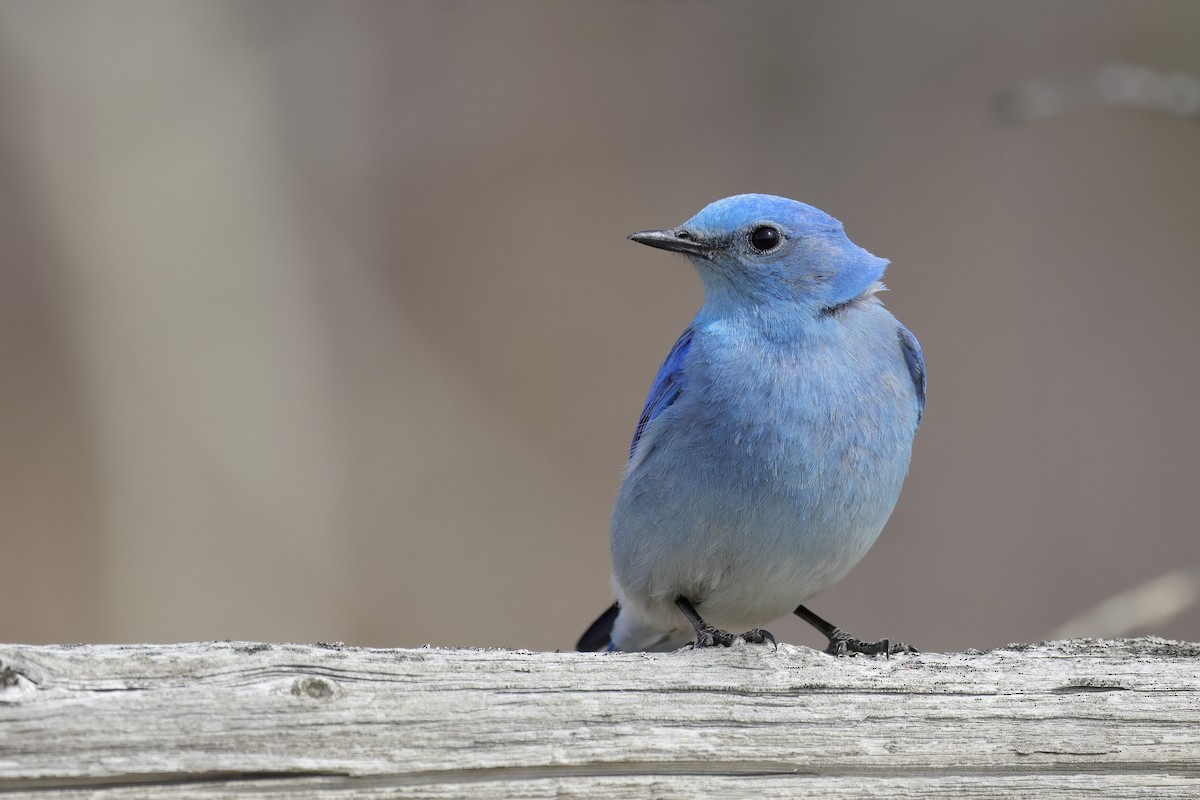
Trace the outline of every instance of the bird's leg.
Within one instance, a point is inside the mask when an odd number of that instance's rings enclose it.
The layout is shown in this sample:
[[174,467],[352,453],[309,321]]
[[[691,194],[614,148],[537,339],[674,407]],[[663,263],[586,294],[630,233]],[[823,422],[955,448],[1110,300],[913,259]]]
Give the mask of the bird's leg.
[[801,604],[794,611],[795,615],[807,622],[828,638],[829,645],[825,652],[837,656],[852,654],[876,655],[881,653],[888,657],[894,653],[918,653],[917,649],[903,642],[891,643],[890,639],[885,638],[874,642],[865,642],[854,637],[825,620]]
[[748,643],[760,644],[769,643],[776,646],[776,639],[770,632],[757,628],[747,631],[739,636],[716,628],[703,620],[692,604],[686,597],[681,596],[676,599],[675,603],[695,628],[696,636],[693,646],[697,648],[716,646],[731,646],[740,639]]
[[733,634],[716,628],[703,620],[687,598],[681,596],[676,599],[675,603],[695,628],[696,636],[693,646],[697,648],[716,646],[731,646],[737,638]]

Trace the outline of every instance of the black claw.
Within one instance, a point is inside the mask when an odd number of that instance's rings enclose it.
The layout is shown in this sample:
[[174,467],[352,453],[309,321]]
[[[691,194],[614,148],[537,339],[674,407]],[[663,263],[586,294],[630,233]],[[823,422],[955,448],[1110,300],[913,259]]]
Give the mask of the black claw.
[[752,644],[771,644],[777,651],[778,647],[777,642],[773,634],[765,630],[756,628],[743,633],[740,637],[744,642]]

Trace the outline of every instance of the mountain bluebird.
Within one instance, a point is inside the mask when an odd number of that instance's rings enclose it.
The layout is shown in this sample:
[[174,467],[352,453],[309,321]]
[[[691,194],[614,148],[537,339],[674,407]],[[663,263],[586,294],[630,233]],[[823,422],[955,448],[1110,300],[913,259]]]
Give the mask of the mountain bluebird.
[[893,510],[902,486],[925,401],[925,372],[920,343],[878,300],[886,262],[851,242],[839,221],[809,205],[776,196],[747,194],[716,201],[676,229],[634,232],[632,241],[688,255],[704,282],[705,303],[669,353],[654,380],[634,434],[629,458],[611,519],[612,582],[617,600],[579,640],[578,650],[669,650],[693,641],[696,647],[776,641],[758,626],[791,612],[801,617],[827,636],[831,654],[913,651],[907,644],[858,641],[802,605],[845,575],[873,544]]

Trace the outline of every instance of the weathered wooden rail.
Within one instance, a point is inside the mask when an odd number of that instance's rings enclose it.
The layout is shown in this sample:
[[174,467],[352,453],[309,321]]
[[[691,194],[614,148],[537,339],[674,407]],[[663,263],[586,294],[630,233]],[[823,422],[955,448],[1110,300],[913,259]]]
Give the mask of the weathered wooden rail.
[[219,797],[237,796],[450,798],[468,796],[508,798],[595,797],[1200,798],[1200,645],[1141,638],[1121,641],[1076,640],[969,653],[839,659],[790,645],[658,654],[535,653],[492,650],[393,650],[245,643],[54,646],[0,645],[0,795],[36,798]]

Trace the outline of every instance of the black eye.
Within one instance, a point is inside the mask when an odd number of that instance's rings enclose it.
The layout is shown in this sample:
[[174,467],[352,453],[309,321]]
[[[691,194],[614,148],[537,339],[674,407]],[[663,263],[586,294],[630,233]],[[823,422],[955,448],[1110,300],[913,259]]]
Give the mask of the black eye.
[[764,225],[756,228],[749,234],[749,242],[754,249],[760,252],[766,252],[771,250],[778,246],[782,238],[780,231],[773,227]]

